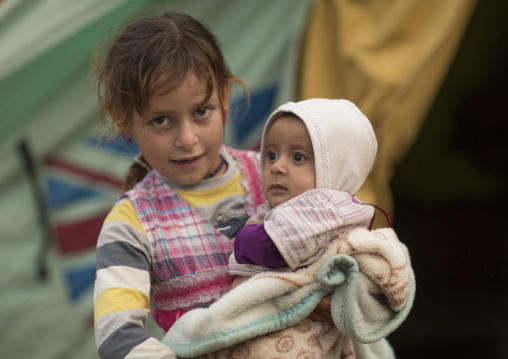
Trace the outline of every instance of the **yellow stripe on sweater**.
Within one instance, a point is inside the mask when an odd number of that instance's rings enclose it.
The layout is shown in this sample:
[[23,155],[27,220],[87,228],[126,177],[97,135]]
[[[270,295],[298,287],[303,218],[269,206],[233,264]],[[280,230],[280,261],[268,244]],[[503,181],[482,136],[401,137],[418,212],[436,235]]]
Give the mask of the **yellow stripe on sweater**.
[[180,189],[174,189],[192,208],[196,208],[198,206],[206,206],[218,201],[229,196],[238,194],[245,195],[245,191],[241,185],[240,181],[242,177],[240,173],[236,173],[229,181],[217,187],[206,190],[192,190],[192,191]]
[[141,224],[139,219],[133,206],[130,200],[126,200],[122,202],[117,204],[116,204],[107,216],[104,223],[107,223],[113,221],[120,220],[129,224],[146,234],[146,232]]
[[150,314],[150,301],[148,297],[138,290],[126,288],[112,288],[102,291],[97,297],[94,307],[94,321],[96,324],[98,320],[105,315],[112,313],[120,312],[131,309],[145,309]]

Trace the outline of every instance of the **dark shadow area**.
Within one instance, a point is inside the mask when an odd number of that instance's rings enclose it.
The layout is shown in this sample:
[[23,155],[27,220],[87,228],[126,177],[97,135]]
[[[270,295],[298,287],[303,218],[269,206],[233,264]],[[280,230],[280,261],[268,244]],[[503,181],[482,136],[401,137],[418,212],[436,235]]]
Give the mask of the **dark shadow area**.
[[507,68],[508,60],[508,8],[503,1],[478,1],[476,9],[452,65],[429,113],[419,137],[403,162],[398,166],[392,185],[395,205],[394,226],[400,238],[409,248],[417,282],[417,292],[414,307],[407,320],[389,339],[399,359],[439,358],[468,358],[499,359],[508,357],[508,344],[506,340],[508,316],[508,233],[505,228],[508,221],[508,102]]

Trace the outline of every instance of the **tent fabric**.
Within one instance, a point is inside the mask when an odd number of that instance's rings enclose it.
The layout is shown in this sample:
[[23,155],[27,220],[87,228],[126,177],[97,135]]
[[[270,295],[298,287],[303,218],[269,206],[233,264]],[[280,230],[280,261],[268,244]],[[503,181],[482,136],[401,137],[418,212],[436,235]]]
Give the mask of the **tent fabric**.
[[[402,160],[418,134],[422,124],[456,51],[474,8],[476,0],[382,1],[320,0],[315,2],[311,12],[302,50],[299,97],[305,99],[318,97],[347,99],[355,103],[370,120],[373,125],[379,144],[378,153],[374,167],[358,195],[363,201],[377,204],[393,214],[392,198],[389,185],[397,164]],[[377,216],[376,225],[384,225],[382,216]]]
[[[98,45],[112,33],[111,28],[119,25],[131,14],[141,9],[185,11],[204,21],[218,37],[224,48],[225,55],[234,74],[249,82],[253,98],[262,102],[252,104],[251,110],[255,110],[255,115],[237,120],[228,133],[227,143],[237,147],[252,147],[262,128],[259,118],[265,117],[275,107],[274,103],[286,102],[294,97],[296,62],[302,28],[311,0],[300,1],[296,4],[288,0],[273,2],[265,0],[258,2],[223,0],[210,1],[196,0],[185,2],[167,1],[127,0],[72,2],[63,0],[25,1],[10,0],[0,4],[0,19],[9,19],[0,23],[0,48],[9,50],[0,52],[0,106],[4,113],[0,126],[0,148],[6,156],[0,168],[0,185],[14,178],[22,168],[15,152],[20,139],[28,139],[38,160],[45,158],[47,154],[55,152],[59,146],[75,134],[96,126],[95,121],[97,109],[94,80],[90,71],[91,54]],[[283,23],[279,18],[288,18]],[[43,25],[34,28],[35,23]],[[244,138],[247,131],[250,135]]]
[[0,3],[0,46],[3,50],[0,56],[0,106],[4,115],[0,124],[0,149],[6,156],[0,168],[0,186],[20,175],[21,165],[16,151],[19,141],[24,140],[29,142],[38,161],[43,159],[76,134],[82,132],[95,117],[96,103],[92,85],[89,80],[90,56],[95,45],[106,33],[111,26],[117,24],[146,2],[118,0],[104,2],[97,0],[81,2],[59,0],[43,1],[26,0],[22,1],[11,0]]
[[[407,15],[414,14],[417,1],[390,1],[393,11],[362,8],[374,2],[299,0],[212,0],[163,1],[159,0],[95,0],[79,1],[57,0],[2,0],[0,5],[0,106],[3,115],[0,124],[0,150],[3,154],[0,166],[0,225],[2,229],[0,255],[4,270],[0,276],[0,357],[88,359],[97,357],[92,327],[93,287],[95,272],[95,242],[103,218],[121,192],[123,177],[137,149],[136,145],[119,140],[111,144],[100,141],[96,117],[98,106],[90,64],[94,51],[111,33],[113,27],[118,26],[139,10],[177,10],[190,13],[207,24],[222,44],[225,56],[234,74],[246,80],[251,94],[251,107],[245,116],[242,93],[233,92],[232,104],[238,103],[238,110],[229,113],[225,144],[240,148],[256,148],[267,116],[280,104],[301,97],[331,96],[352,99],[371,118],[383,148],[379,160],[387,163],[379,167],[369,183],[382,202],[393,166],[403,155],[414,138],[459,39],[472,6],[472,0],[463,0],[429,4],[427,12],[444,11],[448,14],[436,17],[434,40],[425,46],[416,61],[404,51],[397,53],[400,59],[410,60],[405,69],[406,77],[397,77],[399,71],[378,73],[376,51],[380,51],[386,68],[390,67],[390,53],[382,50],[388,38],[402,45],[408,35],[419,33],[418,42],[428,42],[425,33],[418,32],[419,27],[428,27],[428,16],[410,24],[407,35],[397,38]],[[22,142],[26,144],[33,162],[34,177],[28,177],[19,149]],[[392,24],[376,37],[379,14],[386,16],[390,14]],[[42,193],[46,223],[42,222],[33,185]],[[162,333],[151,320],[147,325],[154,335],[161,337]],[[395,126],[405,127],[404,131],[389,130]],[[403,115],[408,120],[401,125],[397,122]],[[46,270],[46,276],[41,276],[41,268]]]
[[[0,277],[0,358],[97,358],[93,330],[93,284],[95,277],[95,243],[104,217],[120,194],[123,177],[138,148],[119,139],[111,145],[99,140],[99,131],[96,119],[98,108],[94,80],[90,70],[90,62],[96,48],[120,25],[138,11],[159,12],[165,10],[187,11],[208,25],[220,41],[233,73],[247,82],[251,95],[251,108],[245,117],[241,92],[233,93],[232,103],[238,103],[239,109],[231,111],[226,133],[226,143],[241,148],[251,148],[257,145],[266,118],[278,104],[294,98],[298,49],[311,0],[298,1],[288,0],[270,1],[202,0],[182,1],[98,0],[84,1],[52,0],[5,0],[0,2],[0,104],[3,113],[0,123],[0,149],[4,155],[0,168],[0,225],[2,229],[0,259],[5,269]],[[21,142],[26,144],[33,160],[36,187],[42,192],[49,229],[40,222],[36,196],[19,150]],[[162,338],[162,332],[151,319],[148,324],[150,332]]]

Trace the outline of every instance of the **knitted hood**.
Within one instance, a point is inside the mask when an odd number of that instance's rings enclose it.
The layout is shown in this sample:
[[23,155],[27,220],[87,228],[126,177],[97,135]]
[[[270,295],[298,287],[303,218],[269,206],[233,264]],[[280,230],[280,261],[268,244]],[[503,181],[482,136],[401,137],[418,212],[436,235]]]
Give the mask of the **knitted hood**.
[[261,165],[264,166],[266,136],[274,121],[280,117],[283,113],[290,112],[302,119],[307,128],[313,145],[316,173],[316,187],[338,190],[354,195],[359,189],[372,169],[377,151],[377,141],[372,127],[366,116],[351,102],[347,100],[311,99],[295,103],[291,102],[282,105],[272,113],[266,124],[262,135],[261,146]]

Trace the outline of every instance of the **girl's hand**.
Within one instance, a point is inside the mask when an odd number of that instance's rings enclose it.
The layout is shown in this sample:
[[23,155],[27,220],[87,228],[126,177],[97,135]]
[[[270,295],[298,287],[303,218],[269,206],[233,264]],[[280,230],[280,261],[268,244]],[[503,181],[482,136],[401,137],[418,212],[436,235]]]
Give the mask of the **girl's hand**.
[[315,321],[320,321],[329,324],[334,324],[331,313],[331,296],[327,296],[323,297],[314,310],[314,311],[309,314],[308,318]]

